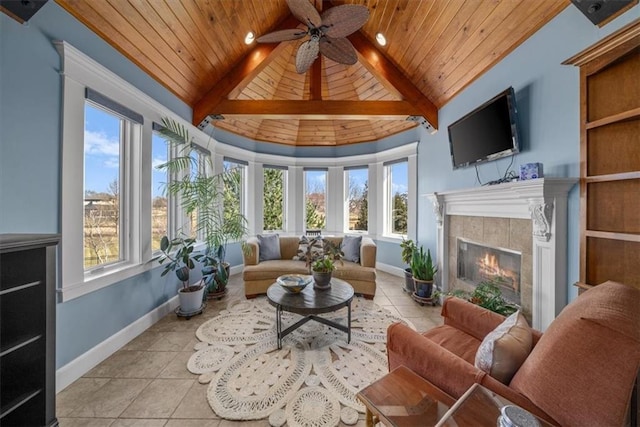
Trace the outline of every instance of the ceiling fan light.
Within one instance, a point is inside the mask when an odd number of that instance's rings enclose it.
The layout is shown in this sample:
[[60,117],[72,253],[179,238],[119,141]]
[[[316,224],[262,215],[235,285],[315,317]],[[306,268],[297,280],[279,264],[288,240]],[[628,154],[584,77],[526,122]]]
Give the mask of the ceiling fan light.
[[382,33],[378,32],[375,37],[379,45],[384,46],[388,43],[387,42],[386,38]]
[[249,31],[246,35],[244,40],[245,44],[250,45],[255,40],[255,36],[253,32]]

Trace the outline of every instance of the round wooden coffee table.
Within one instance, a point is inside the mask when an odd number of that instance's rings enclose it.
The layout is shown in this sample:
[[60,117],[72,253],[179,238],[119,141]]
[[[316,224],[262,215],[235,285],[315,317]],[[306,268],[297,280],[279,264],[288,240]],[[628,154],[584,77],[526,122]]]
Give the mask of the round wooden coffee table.
[[[282,347],[282,339],[287,335],[309,321],[314,320],[347,333],[347,342],[350,343],[351,333],[351,305],[354,295],[354,289],[348,282],[332,277],[330,289],[324,290],[315,289],[311,283],[298,294],[289,293],[276,283],[272,284],[267,291],[268,302],[276,308],[276,318],[278,349]],[[343,307],[347,307],[348,319],[346,326],[316,315],[335,311]],[[306,317],[282,330],[282,311],[299,314]]]

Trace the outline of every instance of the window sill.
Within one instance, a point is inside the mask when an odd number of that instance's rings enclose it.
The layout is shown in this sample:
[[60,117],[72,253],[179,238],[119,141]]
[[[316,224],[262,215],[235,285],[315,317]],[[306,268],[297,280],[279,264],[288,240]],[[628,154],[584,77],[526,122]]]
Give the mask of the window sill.
[[376,240],[392,243],[400,244],[402,241],[406,239],[406,236],[400,235],[394,234],[396,235],[391,235],[387,234],[389,235],[384,235],[378,236]]
[[158,262],[150,261],[143,264],[129,264],[123,265],[117,268],[110,269],[101,273],[86,274],[83,282],[73,284],[65,285],[60,289],[56,290],[59,296],[59,302],[65,302],[86,295],[140,274],[159,266]]

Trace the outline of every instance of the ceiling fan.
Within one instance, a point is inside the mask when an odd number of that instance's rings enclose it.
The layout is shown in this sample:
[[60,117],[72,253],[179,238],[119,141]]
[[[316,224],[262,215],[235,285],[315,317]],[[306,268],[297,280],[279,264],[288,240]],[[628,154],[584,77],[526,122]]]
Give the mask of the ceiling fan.
[[270,43],[300,39],[309,34],[310,39],[302,43],[298,49],[296,56],[296,72],[302,74],[306,72],[317,57],[319,52],[336,62],[343,64],[352,65],[357,62],[357,55],[353,46],[346,37],[361,28],[369,17],[369,10],[363,5],[341,5],[328,9],[321,16],[314,6],[307,0],[286,0],[293,15],[307,26],[307,30],[297,29],[288,29],[272,32],[259,37],[257,41],[263,43]]

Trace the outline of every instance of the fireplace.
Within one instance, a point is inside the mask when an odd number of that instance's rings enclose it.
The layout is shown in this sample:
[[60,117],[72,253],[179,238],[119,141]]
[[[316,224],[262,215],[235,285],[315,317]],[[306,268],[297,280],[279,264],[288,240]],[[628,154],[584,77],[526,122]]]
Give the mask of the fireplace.
[[510,302],[520,305],[521,271],[521,252],[498,247],[490,246],[457,237],[457,266],[456,277],[474,287],[483,282],[491,282],[501,290],[504,298]]
[[567,194],[578,180],[570,178],[540,178],[483,187],[434,193],[425,195],[432,203],[438,227],[437,243],[437,257],[439,272],[439,284],[445,292],[456,289],[471,290],[471,285],[466,281],[457,277],[458,259],[457,237],[496,248],[504,248],[521,253],[519,280],[520,304],[523,312],[534,328],[544,331],[567,302]]

